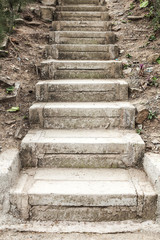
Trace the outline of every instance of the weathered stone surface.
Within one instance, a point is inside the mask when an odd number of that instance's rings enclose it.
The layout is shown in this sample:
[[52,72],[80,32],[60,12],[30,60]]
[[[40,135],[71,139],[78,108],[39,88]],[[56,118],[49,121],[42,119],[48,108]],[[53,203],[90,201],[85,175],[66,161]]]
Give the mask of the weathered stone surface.
[[18,178],[19,174],[20,167],[19,158],[19,151],[16,149],[10,149],[0,153],[0,208],[2,208],[4,212],[8,212],[9,210],[9,200],[8,196],[10,187],[12,187],[16,182]]
[[41,0],[42,4],[48,6],[56,6],[56,0]]
[[160,217],[160,154],[148,153],[146,153],[144,157],[144,164],[143,162],[144,169],[148,176],[148,177],[152,183],[156,190],[158,194],[157,211],[157,216]]
[[47,81],[39,81],[36,85],[36,95],[37,101],[48,102],[91,102],[112,101],[127,100],[128,98],[128,83],[123,80],[68,80],[49,80]]
[[33,126],[35,125],[46,129],[79,129],[84,128],[82,129],[102,128],[106,129],[107,128],[116,128],[114,127],[122,128],[126,128],[133,129],[135,126],[135,109],[133,105],[129,103],[125,102],[111,103],[106,103],[101,103],[37,103],[32,106],[29,111],[30,118],[30,122]]
[[136,123],[139,124],[143,123],[148,117],[149,113],[149,112],[148,108],[147,110],[145,106],[141,105],[140,105],[136,107],[137,109]]
[[75,0],[77,1],[73,0],[58,0],[58,5],[66,5],[73,4],[71,5],[84,4],[90,4],[93,5],[91,4],[99,5],[100,3],[100,1],[98,0]]
[[159,53],[155,53],[153,54],[152,54],[147,57],[147,61],[152,64],[155,63],[156,63],[156,61],[160,56],[160,54]]
[[97,79],[116,78],[121,78],[122,76],[122,63],[119,61],[97,61],[85,60],[81,61],[61,60],[47,60],[42,62],[38,68],[40,75],[42,79],[90,79]]
[[53,21],[52,24],[53,31],[95,31],[99,32],[103,31],[110,31],[112,29],[112,25],[111,22],[103,21]]
[[94,168],[94,160],[96,160],[95,155],[104,162],[104,160],[109,161],[109,165],[113,167],[116,166],[126,167],[127,166],[134,166],[140,163],[144,153],[144,143],[139,135],[134,132],[130,131],[110,130],[55,130],[50,129],[46,130],[31,130],[22,141],[21,149],[22,167],[33,167],[38,166],[39,159],[41,159],[57,155],[58,154],[59,159],[63,162],[68,158],[69,154],[74,166],[78,165],[81,157],[85,164],[81,167],[87,167],[92,165]]
[[[15,204],[23,218],[28,217],[35,220],[74,221],[110,221],[130,219],[140,217],[145,218],[144,209],[139,208],[139,202],[137,205],[137,201],[139,194],[136,188],[140,187],[148,204],[150,203],[150,207],[147,214],[147,219],[154,219],[156,210],[155,203],[157,199],[157,196],[152,187],[146,178],[144,173],[138,170],[102,169],[40,169],[35,170],[31,169],[22,173],[16,188],[11,191],[11,198],[12,204]],[[132,180],[136,174],[137,185]],[[26,205],[21,205],[24,201],[26,197],[27,196],[27,202],[25,201]]]
[[54,59],[61,59],[80,60],[113,60],[117,58],[119,53],[119,51],[118,46],[110,44],[111,45],[82,45],[76,44],[78,45],[68,44],[55,44],[53,45],[48,45],[45,47],[45,51],[44,54],[46,58],[50,57]]
[[96,12],[106,12],[108,10],[106,6],[90,5],[60,5],[62,6],[57,6],[56,9],[58,11],[71,11],[75,12],[78,11],[83,12],[81,11],[87,12],[85,11],[91,12],[95,11]]
[[40,16],[43,20],[48,21],[53,21],[54,17],[55,8],[53,7],[41,6],[40,9]]
[[55,15],[55,20],[60,21],[91,21],[108,21],[110,18],[108,12],[97,12],[93,11],[95,12],[84,11],[80,12],[80,11],[75,12],[73,11],[59,11],[59,12],[57,11]]
[[54,44],[56,43],[59,44],[104,44],[114,44],[116,41],[116,35],[113,33],[108,31],[104,32],[96,32],[78,31],[53,31],[51,32],[50,33],[50,42]]

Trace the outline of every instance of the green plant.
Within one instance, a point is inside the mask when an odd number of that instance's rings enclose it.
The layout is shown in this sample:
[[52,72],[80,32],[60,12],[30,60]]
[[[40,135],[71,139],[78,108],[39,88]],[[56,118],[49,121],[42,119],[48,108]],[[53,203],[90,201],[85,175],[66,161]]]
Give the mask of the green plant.
[[142,129],[136,129],[136,132],[140,135],[142,131]]
[[16,112],[20,110],[20,108],[18,107],[13,107],[7,110],[9,112]]
[[160,57],[158,57],[156,61],[159,65],[160,63]]
[[6,89],[7,94],[9,94],[13,92],[14,90],[14,86],[11,86],[7,88]]
[[127,69],[133,65],[130,64],[123,64],[123,69]]
[[131,3],[130,6],[130,10],[133,10],[135,7],[134,3]]
[[145,8],[149,5],[149,1],[147,0],[140,0],[140,8]]
[[129,54],[127,54],[126,57],[130,59],[131,58],[133,57]]
[[148,116],[148,119],[151,120],[155,119],[156,117],[157,119],[157,113],[156,112],[152,112],[150,109]]
[[158,81],[158,79],[155,75],[154,78],[153,76],[151,80],[150,80],[148,85],[151,86],[159,87],[157,86],[159,85],[157,81]]
[[4,38],[4,36],[8,33],[12,33],[14,26],[15,19],[21,11],[22,10],[22,6],[27,4],[32,1],[35,1],[33,0],[0,0],[0,42],[2,42]]
[[148,40],[151,41],[152,41],[156,40],[156,36],[155,35],[151,35]]

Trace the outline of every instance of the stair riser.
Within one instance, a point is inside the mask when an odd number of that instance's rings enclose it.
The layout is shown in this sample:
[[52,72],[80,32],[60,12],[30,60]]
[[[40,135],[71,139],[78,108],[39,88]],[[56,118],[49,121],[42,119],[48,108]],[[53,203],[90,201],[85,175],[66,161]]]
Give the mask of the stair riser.
[[69,143],[48,143],[50,142],[42,143],[32,143],[28,144],[22,143],[21,150],[21,159],[22,167],[57,167],[71,167],[94,168],[100,167],[115,167],[113,168],[120,167],[124,167],[124,168],[138,165],[143,157],[144,153],[144,144],[137,144],[117,143],[116,141],[112,143],[99,144],[99,143],[92,144],[73,143],[75,144]]
[[[44,206],[33,206],[30,211],[31,219],[40,221],[38,220],[44,221],[42,220],[48,221],[46,220],[59,221],[81,221],[94,222],[115,221],[121,221],[133,219],[136,219],[138,215],[137,212],[137,208],[135,207],[125,207],[127,206],[121,207],[120,206],[114,207],[103,208],[97,207],[90,208],[84,207],[62,207],[60,208],[52,206],[48,207]],[[149,210],[148,214],[143,216],[142,219],[155,219],[155,209],[156,201],[153,201],[153,204],[151,208],[149,204],[146,204],[146,206]]]
[[54,32],[50,32],[50,43],[53,44],[74,44],[100,44],[104,45],[112,43],[113,45],[116,41],[116,35],[110,32],[103,33],[99,34],[101,33],[83,32],[60,32],[56,31]]
[[119,54],[119,52],[118,47],[113,45],[104,47],[101,46],[101,48],[97,46],[97,51],[90,47],[79,47],[79,50],[77,46],[67,47],[67,45],[63,46],[57,45],[59,46],[53,45],[49,45],[51,46],[46,46],[45,50],[44,55],[46,58],[51,57],[54,59],[61,59],[68,60],[66,59],[75,60],[113,60],[117,58]]
[[[69,86],[65,85],[57,86],[42,84],[37,84],[36,87],[36,97],[37,101],[52,102],[103,102],[108,101],[108,102],[112,101],[127,100],[128,98],[128,84],[121,85],[119,84],[108,84],[108,86],[105,84],[101,86],[97,84],[79,87],[77,84],[77,86],[73,85]],[[93,90],[96,89],[97,91]]]
[[109,21],[110,18],[108,13],[106,12],[56,12],[55,17],[54,19],[58,21],[65,21],[63,20],[68,21]]
[[107,62],[90,62],[92,63],[86,62],[59,62],[49,61],[45,61],[43,62],[42,62],[38,69],[40,74],[41,79],[107,79],[111,78],[116,79],[120,78],[123,76],[122,71],[122,63],[117,61],[118,62],[112,62],[112,61],[105,63]]
[[86,11],[91,12],[106,12],[108,10],[106,6],[100,6],[96,5],[98,6],[91,5],[93,6],[89,5],[85,5],[87,6],[81,5],[76,5],[78,6],[74,5],[75,6],[71,5],[73,6],[65,5],[67,6],[58,6],[57,5],[56,10],[60,12],[61,11],[66,11],[77,12],[75,11],[79,12],[83,12],[81,11],[88,12]]
[[30,122],[33,128],[37,126],[41,128],[50,129],[83,129],[81,128],[88,129],[101,128],[105,129],[120,128],[126,129],[125,128],[133,129],[135,126],[134,120],[135,118],[135,111],[132,107],[132,109],[104,109],[100,110],[92,109],[78,109],[64,109],[66,108],[58,109],[30,108]]
[[99,5],[104,4],[104,0],[58,0],[58,5],[71,5],[69,4],[74,5],[84,4],[88,4],[91,5],[89,4],[93,5],[91,4],[95,5]]
[[111,31],[112,27],[112,24],[108,22],[90,21],[83,21],[85,22],[77,21],[60,21],[62,22],[57,21],[53,21],[52,23],[52,27],[53,31],[91,31],[98,32]]

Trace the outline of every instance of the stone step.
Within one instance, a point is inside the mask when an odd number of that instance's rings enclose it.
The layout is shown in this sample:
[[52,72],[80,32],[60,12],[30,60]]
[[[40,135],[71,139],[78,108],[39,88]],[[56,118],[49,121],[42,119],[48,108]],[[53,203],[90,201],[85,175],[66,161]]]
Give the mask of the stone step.
[[78,4],[82,5],[80,4],[87,5],[91,5],[91,6],[104,4],[104,0],[58,0],[57,3],[58,1],[58,5],[80,5]]
[[52,45],[47,45],[45,48],[44,57],[47,58],[59,59],[63,59],[68,60],[66,59],[75,60],[114,60],[118,57],[119,53],[119,49],[118,46],[112,44],[108,45],[89,45],[66,44],[54,44]]
[[103,102],[99,103],[94,102],[92,103],[79,103],[81,102],[76,103],[70,102],[72,103],[36,103],[31,106],[29,110],[30,121],[32,128],[38,127],[46,129],[106,129],[111,129],[115,128],[124,129],[135,129],[135,109],[133,105],[127,102],[117,102],[107,103]]
[[95,12],[93,11],[98,12],[104,12],[108,11],[107,7],[106,6],[90,5],[84,5],[80,4],[82,5],[70,5],[56,6],[56,10],[60,12],[60,11],[64,11],[79,12]]
[[112,168],[120,167],[124,168],[138,165],[142,163],[142,159],[144,154],[145,146],[144,142],[141,138],[135,131],[123,130],[88,130],[84,129],[78,130],[61,130],[46,129],[40,130],[36,129],[34,130],[30,130],[22,141],[20,154],[22,167],[49,167],[86,168],[105,168],[114,167]]
[[96,32],[95,31],[99,32],[110,31],[112,30],[112,23],[107,21],[53,21],[52,23],[52,27],[53,31],[92,31]]
[[38,67],[38,71],[40,75],[41,79],[47,79],[45,80],[52,79],[107,79],[112,78],[114,79],[123,78],[122,63],[121,61],[112,61],[114,60],[107,61],[85,60],[87,61],[67,60],[56,60],[50,59],[52,60],[46,60],[42,62],[41,63]]
[[11,190],[10,197],[11,204],[13,205],[12,210],[13,213],[18,212],[21,218],[39,221],[81,221],[94,222],[127,220],[140,218],[146,220],[154,220],[156,216],[156,211],[157,195],[143,171],[132,169],[127,170],[119,169],[47,169],[30,169],[23,171],[16,186]]
[[41,3],[46,6],[56,6],[56,0],[40,0]]
[[53,80],[39,81],[36,85],[36,97],[37,101],[50,102],[100,102],[126,100],[128,99],[128,84],[126,81],[122,80],[72,80],[69,79],[65,80]]
[[107,31],[109,32],[95,32],[77,31],[51,31],[50,34],[50,43],[55,44],[94,44],[115,44],[116,42],[116,36],[113,32]]
[[89,11],[91,12],[85,11],[81,11],[83,12],[78,11],[74,12],[70,11],[56,11],[54,18],[54,20],[61,21],[109,21],[110,17],[108,13],[109,12],[99,12],[93,11],[95,12]]

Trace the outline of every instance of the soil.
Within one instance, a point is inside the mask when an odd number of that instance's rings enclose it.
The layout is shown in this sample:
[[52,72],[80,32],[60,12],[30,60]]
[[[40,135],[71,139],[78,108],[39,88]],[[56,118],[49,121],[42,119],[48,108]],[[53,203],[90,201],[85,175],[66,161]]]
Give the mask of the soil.
[[160,234],[152,233],[135,233],[115,234],[84,234],[76,233],[66,234],[46,233],[28,233],[22,232],[24,233],[16,232],[7,232],[0,233],[0,240],[25,240],[30,240],[28,239],[37,240],[75,240],[73,239],[82,240],[138,240],[159,240],[160,238]]
[[[150,120],[146,119],[143,123],[136,126],[137,132],[140,133],[143,139],[146,143],[146,151],[149,151],[159,153],[160,149],[160,65],[155,62],[153,64],[149,58],[159,53],[160,45],[160,38],[157,34],[155,41],[149,41],[150,36],[155,35],[149,19],[145,17],[139,20],[128,20],[128,16],[143,16],[147,13],[145,9],[140,9],[138,4],[134,2],[135,8],[130,11],[130,4],[134,1],[126,0],[116,0],[112,1],[108,1],[109,12],[112,18],[114,24],[113,28],[118,38],[118,45],[120,49],[120,56],[118,60],[122,60],[124,64],[124,77],[128,80],[130,88],[130,100],[135,106],[142,105],[153,113],[152,119]],[[35,101],[35,83],[39,80],[36,71],[36,64],[42,60],[43,56],[43,49],[45,44],[48,44],[48,37],[51,25],[51,23],[44,22],[31,12],[32,4],[26,8],[21,17],[33,21],[23,24],[17,25],[10,39],[8,46],[9,56],[5,58],[0,58],[0,94],[7,97],[6,89],[9,85],[1,81],[2,80],[12,85],[17,82],[20,82],[20,90],[16,99],[12,98],[0,102],[0,147],[2,151],[11,148],[19,147],[22,139],[30,128],[28,117],[29,108]],[[6,112],[9,109],[16,106],[20,107],[20,111],[13,113]],[[144,71],[140,71],[140,64],[144,65]],[[156,77],[156,84],[154,84],[152,78]],[[34,21],[39,22],[35,25],[30,24]]]

